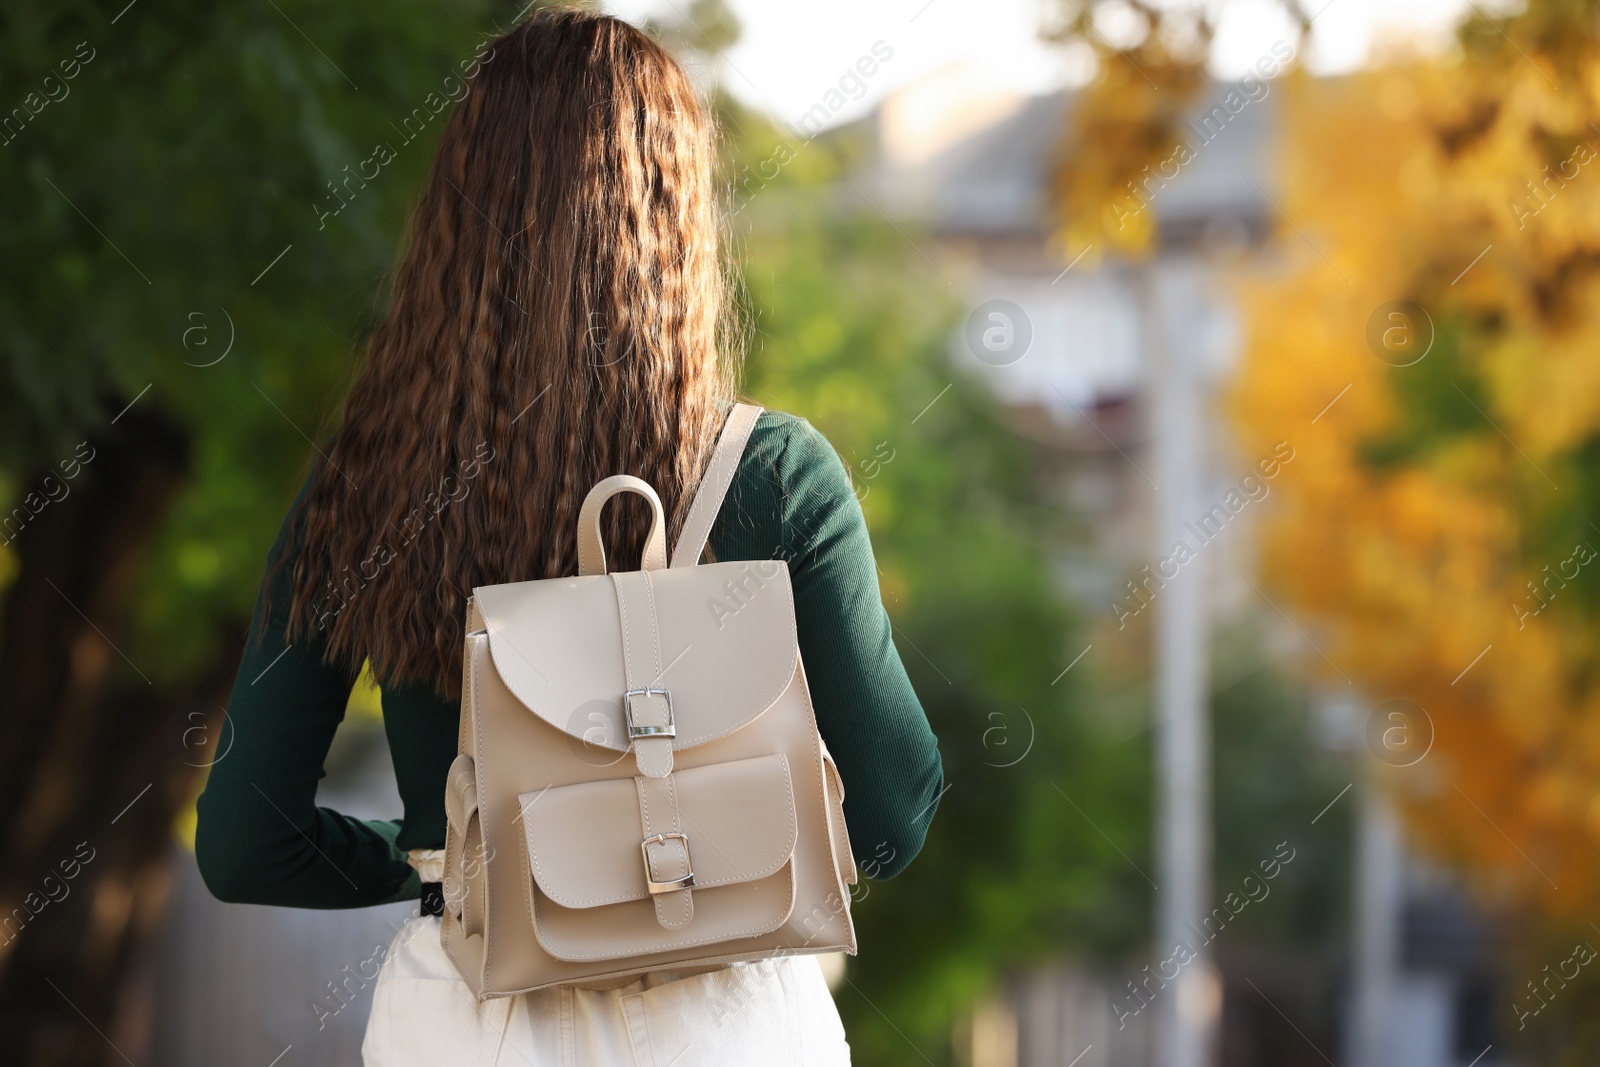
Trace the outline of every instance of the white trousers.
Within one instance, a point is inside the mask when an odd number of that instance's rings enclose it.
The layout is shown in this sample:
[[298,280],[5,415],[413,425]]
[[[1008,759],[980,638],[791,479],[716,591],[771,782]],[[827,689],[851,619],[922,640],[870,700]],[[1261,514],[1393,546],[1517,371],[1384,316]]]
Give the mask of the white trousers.
[[779,957],[678,979],[669,972],[651,973],[611,991],[563,987],[478,1002],[443,951],[437,917],[413,917],[399,930],[381,967],[363,1047],[364,1067],[747,1067],[751,1065],[801,1067],[848,1067],[851,1057],[836,1007],[814,956]]

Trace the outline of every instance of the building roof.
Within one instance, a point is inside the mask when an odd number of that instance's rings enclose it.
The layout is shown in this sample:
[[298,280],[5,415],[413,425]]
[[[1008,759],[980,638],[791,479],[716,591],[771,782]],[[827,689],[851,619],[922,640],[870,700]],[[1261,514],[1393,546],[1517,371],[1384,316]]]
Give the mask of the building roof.
[[[993,114],[991,121],[975,125],[958,103],[949,106],[949,124],[941,123],[935,109],[918,105],[917,94],[939,97],[936,86],[914,85],[886,101],[873,115],[878,129],[879,161],[875,182],[893,209],[936,232],[980,237],[1043,236],[1051,229],[1047,193],[1075,97],[1066,92],[1004,100],[987,99],[976,106]],[[1160,215],[1164,238],[1182,238],[1218,221],[1240,223],[1259,231],[1274,212],[1264,197],[1274,197],[1269,154],[1281,91],[1273,81],[1250,85],[1215,83],[1193,110],[1187,129],[1192,157],[1171,181],[1152,181],[1147,187]],[[977,127],[953,139],[945,137],[949,125]]]

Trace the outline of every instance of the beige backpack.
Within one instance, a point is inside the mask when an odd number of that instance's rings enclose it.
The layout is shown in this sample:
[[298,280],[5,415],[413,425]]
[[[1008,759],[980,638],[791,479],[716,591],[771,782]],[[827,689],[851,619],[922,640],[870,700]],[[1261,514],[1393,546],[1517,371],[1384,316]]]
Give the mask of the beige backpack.
[[[578,519],[579,576],[475,588],[467,610],[459,753],[449,772],[442,946],[480,999],[564,984],[619,984],[645,971],[702,968],[784,954],[856,951],[848,886],[857,880],[842,810],[843,785],[817,730],[799,652],[789,571],[784,560],[697,563],[760,410],[739,404],[727,420],[668,568],[662,504],[650,484],[625,474],[607,478],[589,492]],[[625,490],[647,498],[654,515],[639,571],[607,573],[599,523],[604,502]]]

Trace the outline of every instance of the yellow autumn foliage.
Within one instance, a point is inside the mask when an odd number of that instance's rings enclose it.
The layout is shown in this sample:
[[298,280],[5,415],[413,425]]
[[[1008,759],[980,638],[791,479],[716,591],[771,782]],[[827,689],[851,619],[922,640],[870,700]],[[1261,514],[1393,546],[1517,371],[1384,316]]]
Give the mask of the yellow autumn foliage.
[[1049,199],[1062,209],[1057,240],[1071,257],[1086,251],[1090,266],[1106,254],[1143,255],[1151,249],[1156,236],[1156,211],[1137,209],[1147,197],[1140,189],[1141,178],[1170,160],[1183,142],[1180,127],[1190,103],[1205,83],[1204,52],[1212,33],[1209,23],[1197,17],[1175,33],[1171,26],[1174,14],[1136,0],[1118,5],[1143,24],[1143,38],[1123,49],[1111,48],[1103,30],[1095,27],[1095,11],[1068,4],[1070,16],[1053,37],[1085,43],[1097,57],[1098,73],[1074,100],[1062,148],[1063,162],[1053,173]]
[[[1545,10],[1506,22],[1498,47],[1481,22],[1467,28],[1465,54],[1401,62],[1339,80],[1291,79],[1281,126],[1281,208],[1296,229],[1281,234],[1278,263],[1245,283],[1246,353],[1231,403],[1246,451],[1291,439],[1299,457],[1264,538],[1264,576],[1310,626],[1323,652],[1375,707],[1386,699],[1407,698],[1428,712],[1436,737],[1426,761],[1388,774],[1420,834],[1436,851],[1568,910],[1600,900],[1600,630],[1600,498],[1600,224],[1600,43],[1591,27],[1571,26],[1555,37]],[[1416,331],[1415,349],[1398,352],[1381,339],[1388,327]]]
[[[1532,0],[1521,13],[1493,20],[1475,13],[1448,54],[1394,59],[1355,75],[1324,80],[1297,73],[1282,79],[1273,206],[1282,212],[1279,234],[1240,282],[1246,349],[1229,403],[1244,455],[1287,441],[1296,449],[1295,469],[1279,482],[1263,536],[1261,565],[1268,590],[1319,647],[1305,661],[1333,687],[1353,686],[1369,709],[1399,698],[1424,708],[1436,732],[1430,754],[1412,767],[1384,769],[1416,832],[1432,851],[1570,914],[1600,902],[1600,533],[1600,16],[1579,5]],[[1054,187],[1066,245],[1097,241],[1123,253],[1142,253],[1152,235],[1111,232],[1107,211],[1129,179],[1164,148],[1194,85],[1175,75],[1169,100],[1142,90],[1132,63],[1079,23],[1080,38],[1100,51],[1101,73],[1076,104],[1067,138],[1069,153]]]

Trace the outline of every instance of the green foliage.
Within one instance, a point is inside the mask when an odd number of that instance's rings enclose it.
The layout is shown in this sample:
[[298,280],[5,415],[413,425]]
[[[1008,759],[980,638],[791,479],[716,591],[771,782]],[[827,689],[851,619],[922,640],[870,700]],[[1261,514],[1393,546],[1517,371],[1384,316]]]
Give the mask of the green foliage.
[[[856,911],[862,950],[838,996],[858,1063],[905,1063],[920,1057],[948,1062],[952,1021],[1008,967],[1051,958],[1068,947],[1109,952],[1125,949],[1143,929],[1149,886],[1103,835],[1141,853],[1149,814],[1144,748],[1110,747],[1083,718],[1079,671],[1051,684],[1082,647],[1048,570],[1045,545],[1061,535],[1061,519],[1042,507],[1029,447],[1009,431],[980,383],[956,377],[947,352],[960,309],[945,281],[842,180],[854,148],[851,131],[796,145],[755,116],[730,110],[724,121],[746,203],[738,215],[749,323],[747,390],[757,401],[805,415],[831,440],[851,470],[868,517],[899,650],[938,735],[949,785],[921,856],[903,877],[858,885]],[[872,870],[873,842],[854,842],[858,862]],[[758,164],[773,158],[788,160],[770,181]]]
[[1465,331],[1459,322],[1442,322],[1426,357],[1412,365],[1394,368],[1387,376],[1397,403],[1404,413],[1383,434],[1362,443],[1359,455],[1375,471],[1397,471],[1459,441],[1464,436],[1478,435],[1489,429],[1481,412],[1488,402],[1484,389],[1462,349]]
[[[109,421],[130,402],[162,412],[191,437],[192,478],[140,577],[131,657],[159,679],[182,678],[249,609],[268,543],[351,372],[352,355],[367,330],[404,215],[442,124],[428,101],[476,50],[491,21],[488,1],[446,5],[427,0],[328,5],[276,0],[239,6],[187,3],[116,5],[8,5],[0,15],[0,107],[23,106],[35,90],[58,95],[0,146],[0,231],[6,284],[0,287],[0,459],[10,496],[29,492],[35,472],[70,456],[77,441],[115,431]],[[349,207],[320,223],[317,208],[336,206],[327,184],[354,174],[379,142],[393,146],[396,158],[371,180],[345,186]],[[409,144],[402,123],[420,107],[428,122],[414,116]],[[92,57],[65,79],[75,53]]]

